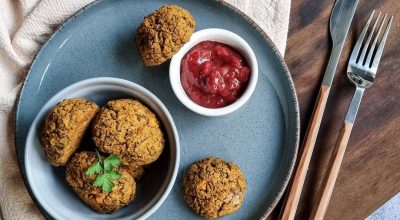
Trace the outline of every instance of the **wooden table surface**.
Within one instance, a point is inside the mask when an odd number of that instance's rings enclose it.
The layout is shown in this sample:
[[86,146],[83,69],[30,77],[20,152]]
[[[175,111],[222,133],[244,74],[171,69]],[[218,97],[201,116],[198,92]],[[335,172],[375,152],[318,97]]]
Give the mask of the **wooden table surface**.
[[[340,60],[314,152],[297,214],[295,219],[305,219],[309,216],[311,207],[342,123],[354,91],[354,87],[348,80],[346,76],[347,61],[358,36],[367,20],[372,10],[387,12],[395,17],[378,71],[374,85],[366,90],[347,149],[326,215],[326,219],[363,219],[400,191],[400,23],[400,0],[360,0]],[[328,26],[330,13],[333,6],[334,0],[292,0],[290,23],[285,59],[291,72],[296,87],[301,112],[302,138],[305,132],[325,69],[329,58],[331,45]]]

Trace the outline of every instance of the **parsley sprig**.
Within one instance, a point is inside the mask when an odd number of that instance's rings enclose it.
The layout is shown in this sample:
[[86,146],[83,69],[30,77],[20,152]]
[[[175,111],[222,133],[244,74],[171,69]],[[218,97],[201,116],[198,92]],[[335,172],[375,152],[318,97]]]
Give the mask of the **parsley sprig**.
[[121,162],[121,161],[117,156],[113,155],[111,155],[106,158],[102,157],[96,149],[98,160],[98,161],[93,164],[89,167],[85,173],[87,174],[85,175],[91,176],[97,174],[97,176],[93,184],[94,187],[101,187],[103,192],[107,194],[111,191],[115,184],[112,182],[121,178],[121,175],[117,170]]

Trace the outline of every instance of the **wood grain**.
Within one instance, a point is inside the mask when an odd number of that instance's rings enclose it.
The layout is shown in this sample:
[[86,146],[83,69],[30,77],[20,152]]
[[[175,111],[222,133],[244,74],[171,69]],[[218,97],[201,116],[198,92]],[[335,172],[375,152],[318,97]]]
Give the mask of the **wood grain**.
[[[374,85],[365,92],[336,183],[326,214],[324,219],[363,219],[400,191],[400,51],[400,0],[360,0],[352,25],[344,47],[333,84],[309,169],[296,215],[296,219],[308,219],[314,199],[322,178],[354,91],[354,87],[346,77],[347,60],[361,30],[372,10],[387,12],[394,16],[391,32],[389,35]],[[285,58],[291,72],[296,88],[300,105],[302,132],[302,137],[310,118],[330,53],[330,44],[328,24],[330,14],[334,0],[293,0],[292,3],[288,42]],[[272,217],[276,219],[280,211],[276,211]]]
[[326,212],[332,193],[340,168],[344,155],[350,136],[353,126],[354,125],[345,121],[341,130],[334,148],[324,177],[320,187],[314,204],[311,212],[310,219],[316,220],[320,220],[324,219],[324,216]]
[[320,89],[308,129],[302,147],[302,151],[300,154],[300,158],[296,169],[294,175],[292,183],[290,184],[289,193],[288,193],[280,219],[285,220],[290,220],[294,219],[306,176],[313,151],[324,112],[327,101],[329,94],[330,88],[323,85]]

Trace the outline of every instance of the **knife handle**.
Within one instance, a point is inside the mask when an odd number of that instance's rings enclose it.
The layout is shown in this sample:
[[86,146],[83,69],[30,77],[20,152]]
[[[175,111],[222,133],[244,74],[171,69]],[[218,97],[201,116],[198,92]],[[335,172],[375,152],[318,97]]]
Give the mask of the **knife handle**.
[[349,122],[344,122],[344,123],[337,141],[333,150],[329,164],[322,183],[317,195],[317,198],[313,206],[311,214],[310,219],[317,220],[321,220],[323,219],[329,203],[333,190],[339,171],[344,155],[346,148],[353,126],[353,124]]
[[318,97],[311,118],[309,126],[307,130],[305,138],[303,143],[302,150],[294,176],[291,186],[288,190],[288,193],[284,203],[284,206],[281,212],[279,219],[286,220],[292,220],[294,219],[297,208],[302,190],[309,165],[312,154],[315,144],[322,118],[330,91],[330,87],[322,85],[319,91]]

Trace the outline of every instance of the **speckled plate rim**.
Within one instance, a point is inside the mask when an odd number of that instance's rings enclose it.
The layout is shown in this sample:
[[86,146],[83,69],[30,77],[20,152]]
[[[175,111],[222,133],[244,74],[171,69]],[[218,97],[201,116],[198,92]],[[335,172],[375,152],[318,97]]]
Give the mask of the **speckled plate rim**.
[[[295,142],[291,147],[293,151],[294,156],[291,161],[289,171],[284,180],[283,184],[272,203],[267,207],[261,219],[266,219],[277,205],[283,195],[292,175],[294,167],[296,163],[299,148],[300,134],[300,118],[298,100],[296,90],[289,70],[282,56],[276,46],[268,35],[254,20],[231,4],[222,0],[212,0],[219,3],[245,19],[256,30],[260,33],[270,47],[272,48],[273,52],[280,62],[283,68],[285,77],[289,83],[291,94],[291,100],[295,106],[296,127]],[[16,107],[16,111],[14,115],[14,129],[15,133],[14,138],[19,168],[22,174],[23,180],[28,192],[36,205],[42,213],[48,218],[48,214],[36,199],[28,183],[23,163],[23,157],[19,156],[24,149],[18,149],[17,144],[17,138],[19,135],[16,129],[18,122],[19,109],[25,87],[28,82],[28,77],[32,69],[38,58],[49,42],[57,33],[61,31],[66,24],[88,9],[104,1],[105,0],[96,0],[82,8],[72,15],[62,23],[43,45],[35,56],[28,70],[18,95]]]

